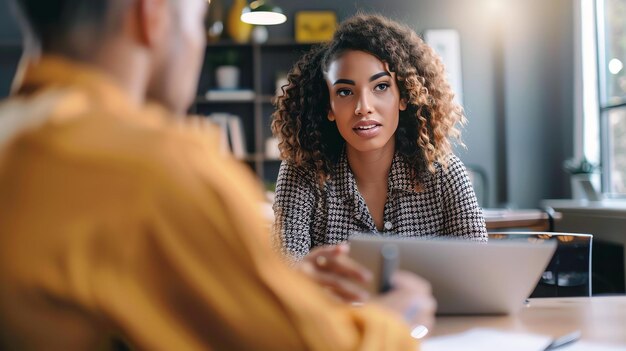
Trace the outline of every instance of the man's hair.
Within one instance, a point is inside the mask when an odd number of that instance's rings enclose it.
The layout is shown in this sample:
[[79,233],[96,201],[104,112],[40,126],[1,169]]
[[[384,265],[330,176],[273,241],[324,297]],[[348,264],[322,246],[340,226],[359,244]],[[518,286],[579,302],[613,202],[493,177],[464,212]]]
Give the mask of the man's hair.
[[102,39],[104,35],[108,34],[120,27],[121,16],[119,11],[123,8],[123,4],[130,2],[126,0],[14,0],[26,35],[39,44],[44,52],[54,52],[65,51],[71,47],[71,39],[81,34],[91,36],[91,42],[96,43]]

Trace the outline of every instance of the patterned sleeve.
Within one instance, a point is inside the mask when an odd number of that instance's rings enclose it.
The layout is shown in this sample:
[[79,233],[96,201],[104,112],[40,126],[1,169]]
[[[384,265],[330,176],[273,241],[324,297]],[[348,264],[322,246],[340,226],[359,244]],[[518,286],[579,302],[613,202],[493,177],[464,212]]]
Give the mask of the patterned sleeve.
[[448,162],[448,168],[440,170],[443,174],[440,185],[442,192],[442,205],[445,222],[445,233],[457,236],[460,238],[478,241],[487,241],[488,238],[483,214],[476,197],[464,165],[460,159],[454,155],[450,155]]
[[275,202],[273,206],[275,217],[273,228],[273,240],[276,247],[289,258],[296,260],[300,260],[310,251],[311,245],[310,229],[312,224],[316,200],[315,192],[316,184],[314,173],[302,167],[297,167],[292,162],[283,161],[280,167],[276,188]]

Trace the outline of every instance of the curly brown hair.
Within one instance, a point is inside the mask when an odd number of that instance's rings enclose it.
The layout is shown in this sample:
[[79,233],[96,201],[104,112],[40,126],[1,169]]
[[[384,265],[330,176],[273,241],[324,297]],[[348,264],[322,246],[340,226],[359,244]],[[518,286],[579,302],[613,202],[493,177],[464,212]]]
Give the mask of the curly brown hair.
[[345,143],[335,124],[326,119],[330,109],[329,94],[324,75],[331,63],[347,50],[357,50],[369,53],[388,64],[390,70],[396,73],[401,98],[407,101],[407,109],[400,112],[398,129],[395,134],[396,150],[413,169],[413,178],[418,186],[428,173],[435,173],[434,161],[447,167],[447,157],[452,151],[451,139],[460,140],[460,132],[456,125],[466,123],[462,108],[453,101],[454,95],[445,77],[445,69],[436,53],[411,28],[379,15],[358,14],[342,22],[330,42],[314,47],[295,64],[288,76],[288,85],[283,88],[283,95],[277,98],[272,128],[273,133],[278,138],[282,158],[300,166],[313,167],[322,183],[332,176],[332,169],[337,164]]

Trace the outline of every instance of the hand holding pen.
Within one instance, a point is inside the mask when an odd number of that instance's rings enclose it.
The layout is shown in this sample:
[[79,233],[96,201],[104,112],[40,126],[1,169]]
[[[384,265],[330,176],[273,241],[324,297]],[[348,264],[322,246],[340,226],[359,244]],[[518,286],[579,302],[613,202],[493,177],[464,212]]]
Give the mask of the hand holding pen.
[[435,318],[436,302],[431,292],[431,287],[428,282],[412,273],[401,271],[397,271],[399,256],[397,247],[390,245],[385,245],[381,250],[381,261],[380,290],[381,294],[372,301],[378,303],[396,312],[413,328],[412,335],[417,338],[423,337],[433,326]]

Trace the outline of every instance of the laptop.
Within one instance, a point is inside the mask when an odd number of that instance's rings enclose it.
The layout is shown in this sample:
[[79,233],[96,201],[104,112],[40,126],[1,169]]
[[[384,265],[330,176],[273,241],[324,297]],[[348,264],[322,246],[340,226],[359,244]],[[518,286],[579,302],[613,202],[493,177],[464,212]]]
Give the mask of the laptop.
[[532,292],[549,262],[556,248],[556,243],[551,241],[539,242],[496,242],[483,243],[455,240],[427,240],[412,238],[394,238],[366,235],[355,235],[350,238],[350,256],[372,271],[374,278],[369,287],[370,293],[376,294],[379,290],[381,272],[384,268],[382,252],[391,248],[398,253],[398,268],[413,272],[429,281],[438,304],[437,315],[461,314],[508,314],[515,313],[523,307],[524,302]]

